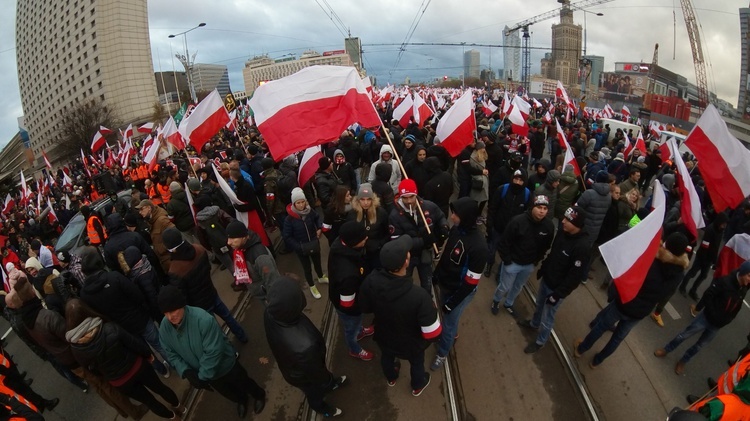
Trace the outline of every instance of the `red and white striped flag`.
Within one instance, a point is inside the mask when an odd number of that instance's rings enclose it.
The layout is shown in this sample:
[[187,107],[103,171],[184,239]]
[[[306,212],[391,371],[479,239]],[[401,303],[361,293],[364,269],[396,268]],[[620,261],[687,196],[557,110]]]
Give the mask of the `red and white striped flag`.
[[[183,139],[193,147],[199,154],[204,145],[230,121],[230,119],[221,97],[216,89],[215,89],[196,106],[190,115],[182,120],[178,130]],[[255,105],[252,105],[258,119],[258,111]],[[255,91],[254,99],[258,94],[260,88]],[[288,124],[291,126],[296,124]]]
[[716,108],[710,103],[700,118],[685,140],[685,144],[701,163],[706,164],[700,166],[700,171],[716,211],[720,212],[727,208],[736,208],[750,193],[750,152],[731,134]]
[[649,124],[649,130],[652,137],[657,138],[657,139],[661,137],[661,131],[664,130],[664,126],[660,123],[656,121],[652,120],[651,120]]
[[575,110],[575,105],[570,99],[561,81],[558,80],[557,83],[556,92],[556,96],[563,99],[569,109]]
[[552,122],[552,118],[548,110],[543,117],[543,121],[548,124],[549,124]]
[[498,108],[491,100],[487,100],[482,103],[483,107],[483,111],[486,117],[487,116],[488,117],[498,110]]
[[[653,189],[654,193],[653,200],[654,210],[638,224],[598,247],[610,273],[622,303],[627,303],[635,297],[642,286],[649,268],[653,262],[661,242],[662,228],[666,207],[666,199],[661,185],[657,179]],[[642,247],[633,247],[634,244],[644,245]]]
[[229,121],[225,127],[231,131],[236,131],[237,110],[235,109],[230,113],[229,114]]
[[132,124],[129,124],[124,133],[124,138],[132,138],[133,134],[133,131]]
[[399,121],[399,125],[405,129],[414,113],[414,102],[410,93],[409,93],[398,104],[393,111],[393,118]]
[[626,120],[629,119],[631,115],[629,108],[625,105],[623,104],[621,111],[624,121],[628,121]]
[[677,169],[677,173],[679,178],[678,187],[680,195],[680,212],[682,220],[685,226],[695,239],[699,238],[697,230],[705,227],[705,223],[703,219],[701,205],[697,192],[694,186],[688,170],[678,150],[678,146],[674,138],[670,138],[667,143],[672,151]]
[[26,206],[27,202],[30,197],[30,192],[26,182],[25,175],[24,177],[23,171],[20,172],[21,188],[21,199],[20,201],[23,206]]
[[343,131],[356,122],[365,127],[374,127],[382,124],[379,116],[369,97],[356,69],[348,66],[310,66],[292,75],[266,83],[257,88],[250,101],[258,128],[265,140],[274,159],[280,160],[289,155],[312,146],[320,145],[339,137]]
[[529,104],[519,96],[515,96],[512,101],[513,106],[507,118],[511,121],[513,134],[514,133],[524,137],[528,136],[529,127],[527,121],[531,108]]
[[67,186],[72,187],[73,185],[71,178],[68,175],[64,170],[63,172],[63,187]]
[[507,91],[504,91],[502,105],[502,112],[503,116],[507,116],[510,111],[512,104],[508,96]]
[[369,97],[372,98],[373,94],[373,90],[371,82],[369,77],[365,76],[367,77],[362,78],[362,82]]
[[106,141],[105,136],[111,133],[111,130],[101,125],[99,129],[95,134],[92,141],[91,148],[92,153],[96,153],[98,151],[106,145]]
[[441,140],[441,144],[452,157],[458,156],[462,150],[474,140],[474,132],[476,129],[476,122],[473,111],[473,97],[470,90],[466,90],[450,109],[446,112],[438,123],[436,131],[437,137]]
[[563,173],[566,165],[570,165],[573,169],[574,173],[577,177],[581,177],[581,171],[579,166],[576,160],[572,150],[565,136],[564,132],[557,119],[555,119],[557,131],[557,139],[561,146],[564,150],[564,158]]
[[750,260],[750,235],[743,233],[733,235],[720,252],[718,258],[715,271],[713,277],[716,279],[727,275],[738,268],[744,261]]
[[413,114],[416,122],[421,129],[427,120],[433,115],[432,111],[424,100],[419,94],[415,94],[413,109]]
[[314,175],[318,168],[318,160],[323,157],[320,145],[318,145],[306,149],[300,163],[298,177],[298,185],[301,187],[305,185]]
[[14,207],[15,206],[15,202],[10,194],[11,193],[8,193],[5,200],[2,213],[5,214],[9,213]]
[[144,148],[148,147],[143,155],[143,161],[148,164],[148,171],[151,172],[155,167],[158,161],[159,150],[161,149],[161,143],[159,140],[155,140],[149,135],[145,143],[144,144]]
[[42,153],[45,164],[49,170],[52,170],[52,166],[44,150],[42,150]]
[[154,123],[152,122],[148,122],[138,127],[137,131],[141,133],[149,134],[153,131],[154,127]]
[[171,115],[168,120],[165,124],[163,128],[159,133],[169,144],[173,145],[176,149],[181,150],[185,149],[185,143],[180,132],[179,133],[176,123]]
[[57,221],[59,221],[58,217],[57,217],[56,213],[50,203],[49,199],[47,199],[47,203],[49,211],[48,215],[47,215],[49,223],[52,224]]

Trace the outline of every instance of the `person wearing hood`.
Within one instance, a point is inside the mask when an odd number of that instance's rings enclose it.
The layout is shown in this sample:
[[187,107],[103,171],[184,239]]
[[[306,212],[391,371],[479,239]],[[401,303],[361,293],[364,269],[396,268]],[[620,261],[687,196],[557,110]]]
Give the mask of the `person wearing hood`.
[[169,284],[163,288],[159,295],[159,307],[164,316],[159,329],[160,340],[163,344],[170,362],[180,376],[185,379],[196,389],[214,390],[228,399],[236,403],[239,417],[244,418],[247,412],[248,397],[252,396],[254,400],[254,413],[259,414],[265,407],[265,391],[252,379],[236,357],[235,351],[212,314],[199,307],[190,306],[179,288]]
[[404,164],[406,173],[408,177],[416,182],[419,191],[424,191],[426,184],[429,179],[424,164],[427,156],[425,146],[419,145],[415,147],[415,155],[413,159]]
[[105,223],[110,236],[103,248],[103,255],[106,263],[109,268],[123,273],[118,256],[130,247],[136,247],[140,253],[146,256],[155,272],[159,283],[166,280],[166,273],[160,263],[160,259],[149,245],[142,235],[134,231],[129,231],[122,216],[118,214],[112,214],[106,217]]
[[353,136],[347,131],[345,137],[343,133],[339,143],[339,148],[345,157],[345,161],[351,165],[354,170],[355,178],[357,187],[361,182],[362,162],[362,153],[359,147],[356,143]]
[[534,196],[543,195],[549,198],[548,212],[547,217],[551,219],[554,217],[554,210],[555,212],[558,196],[558,187],[560,184],[561,175],[559,171],[553,169],[547,172],[546,178],[543,184],[539,185],[534,192]]
[[549,254],[543,262],[536,278],[541,279],[537,292],[535,312],[530,320],[524,320],[517,322],[520,326],[538,332],[535,341],[529,344],[523,351],[528,354],[535,353],[545,345],[549,338],[555,321],[555,315],[565,298],[571,294],[580,284],[581,271],[585,261],[589,259],[589,250],[586,238],[587,234],[582,229],[585,222],[585,214],[583,210],[577,207],[571,207],[566,212],[561,222],[561,232],[556,237]]
[[187,241],[194,243],[198,242],[196,234],[195,223],[190,205],[188,202],[186,193],[182,186],[177,181],[170,182],[171,201],[165,207],[169,218]]
[[38,257],[38,259],[42,266],[46,268],[52,268],[55,264],[51,250],[42,244],[38,239],[33,239],[30,244],[30,248]]
[[296,281],[283,275],[268,288],[267,303],[264,314],[264,324],[267,341],[276,360],[278,367],[287,383],[299,389],[304,393],[311,408],[325,417],[339,416],[343,411],[325,402],[324,397],[344,384],[346,376],[335,377],[326,367],[326,345],[322,335],[318,329],[303,312],[306,305],[305,295]]
[[560,220],[563,216],[566,210],[576,202],[578,195],[580,184],[571,165],[565,165],[560,178],[560,183],[557,188],[557,199],[554,210],[554,217]]
[[[460,198],[469,196],[472,189],[472,182],[473,176],[478,175],[484,176],[488,174],[487,168],[481,168],[472,165],[471,155],[475,152],[478,143],[474,139],[471,144],[467,145],[460,153],[457,158],[456,178],[459,188],[459,192],[458,197]],[[484,145],[483,141],[480,146]]]
[[333,172],[336,176],[340,184],[348,187],[351,191],[355,191],[358,185],[354,168],[351,163],[347,162],[345,155],[341,149],[337,149],[334,151],[333,164]]
[[389,183],[394,193],[395,193],[402,178],[401,169],[398,163],[393,158],[393,152],[390,145],[384,144],[380,150],[380,159],[372,163],[370,172],[366,180],[371,183],[375,178],[375,170],[378,164],[385,163],[392,165],[392,171]]
[[295,188],[292,192],[292,203],[287,206],[287,216],[285,220],[282,236],[288,249],[294,251],[297,255],[303,268],[304,274],[312,296],[318,300],[322,297],[314,282],[312,274],[312,266],[314,266],[318,278],[318,282],[322,284],[328,283],[328,279],[323,271],[321,263],[320,243],[319,239],[322,233],[322,221],[319,215],[309,204],[301,188]]
[[381,205],[385,210],[388,215],[394,207],[394,193],[390,183],[390,179],[393,172],[393,167],[388,163],[379,163],[375,169],[375,179],[371,183],[373,192],[378,196]]
[[[478,141],[475,145],[474,150],[471,154],[470,159],[470,165],[473,171],[482,170],[471,175],[471,189],[468,196],[479,203],[479,214],[481,215],[485,205],[489,198],[489,171],[487,168],[487,156],[486,146],[483,141]],[[482,224],[486,220],[484,217],[480,216],[479,220]]]
[[733,271],[726,276],[715,280],[712,284],[704,293],[697,305],[691,305],[690,312],[694,318],[683,331],[678,334],[662,348],[658,349],[653,353],[657,357],[662,358],[677,348],[686,340],[692,336],[701,333],[699,339],[687,350],[676,364],[674,370],[676,374],[682,375],[688,362],[719,333],[720,329],[729,324],[734,320],[741,309],[745,298],[750,287],[750,260],[742,263],[739,268]]
[[209,245],[215,257],[219,259],[223,268],[232,271],[234,267],[233,262],[227,242],[228,238],[226,232],[227,225],[236,220],[218,206],[208,206],[200,208],[196,215],[196,220],[198,224],[204,231]]
[[328,157],[323,156],[319,159],[318,163],[319,167],[314,176],[314,187],[322,208],[326,208],[332,199],[336,185],[343,184],[333,170],[333,165]]
[[[406,166],[410,162],[416,158],[417,146],[415,136],[410,134],[403,137],[403,149],[400,150],[400,156],[402,163]],[[409,174],[407,170],[408,175]]]
[[146,299],[145,303],[150,317],[156,321],[160,320],[162,316],[157,303],[158,293],[161,286],[161,281],[157,277],[154,269],[147,257],[136,246],[130,246],[124,252],[118,253],[119,266],[122,273],[138,286]]
[[175,226],[170,220],[166,211],[162,208],[155,205],[150,199],[143,199],[136,207],[140,215],[149,225],[149,231],[152,241],[153,249],[159,260],[161,268],[165,273],[169,271],[170,257],[169,253],[162,241],[162,234],[167,228]]
[[449,200],[452,195],[454,186],[451,174],[441,168],[439,159],[436,157],[428,157],[425,161],[424,166],[428,180],[424,187],[424,190],[421,190],[423,199],[428,200],[436,204],[440,208],[444,215],[449,215]]
[[216,313],[221,319],[225,321],[230,330],[242,344],[249,342],[244,330],[232,315],[230,311],[220,298],[211,278],[211,266],[208,256],[208,252],[199,244],[191,244],[183,239],[179,231],[175,228],[169,228],[163,234],[163,240],[171,255],[172,264],[170,265],[169,278],[169,283],[180,289],[186,298],[189,305],[200,308],[212,314]]
[[498,187],[512,182],[513,178],[516,177],[516,172],[520,171],[525,182],[528,177],[528,175],[525,168],[522,168],[523,156],[518,152],[513,152],[502,167],[498,170],[490,180],[489,188],[490,196],[490,203],[492,202],[494,193],[497,191]]
[[[582,193],[575,205],[585,211],[586,219],[584,230],[588,234],[589,248],[592,248],[599,235],[603,223],[612,202],[610,190],[609,175],[606,171],[599,171],[595,178],[595,181],[592,187]],[[591,260],[589,259],[586,264],[583,274],[582,282],[587,283]]]
[[712,265],[716,264],[720,249],[723,232],[727,225],[728,219],[726,213],[718,213],[713,222],[706,227],[694,261],[691,268],[686,274],[679,287],[680,293],[685,297],[687,287],[693,277],[698,276],[695,280],[688,294],[693,300],[698,301],[697,289],[701,283],[705,280]]
[[56,269],[43,267],[36,257],[30,257],[25,263],[25,268],[29,276],[28,280],[48,307],[63,315],[65,304],[62,297],[58,295],[53,284],[59,281],[59,273]]
[[535,170],[534,174],[530,175],[526,183],[526,187],[532,192],[545,183],[548,173],[551,169],[551,164],[549,160],[545,158],[538,161],[534,166]]
[[451,204],[451,220],[453,224],[440,259],[435,269],[435,278],[439,287],[440,295],[438,300],[443,316],[443,329],[440,337],[436,358],[431,366],[431,370],[437,370],[443,365],[458,333],[459,320],[462,313],[475,296],[479,281],[488,258],[487,244],[482,234],[477,228],[476,220],[479,213],[478,203],[470,198],[460,198]]
[[555,233],[555,226],[547,216],[549,209],[549,200],[547,196],[539,195],[534,197],[531,208],[522,214],[514,216],[506,228],[499,242],[498,249],[503,260],[498,276],[498,285],[494,293],[491,311],[494,315],[498,314],[500,307],[500,301],[505,297],[503,307],[511,315],[516,314],[513,307],[515,300],[531,274],[536,264],[542,259],[549,249]]
[[396,359],[409,360],[412,396],[419,396],[429,384],[431,379],[430,374],[425,372],[424,361],[424,353],[429,344],[438,340],[443,329],[429,293],[421,288],[415,287],[407,271],[413,246],[411,236],[403,235],[397,239],[386,243],[379,252],[382,267],[369,274],[365,279],[359,291],[359,306],[364,313],[374,313],[375,340],[381,351],[381,367],[390,387],[395,386],[399,376],[400,364]]
[[608,173],[615,175],[617,183],[621,183],[629,174],[629,167],[627,163],[625,163],[624,154],[621,152],[616,154],[616,156],[609,165],[607,169]]
[[580,357],[594,345],[606,331],[614,329],[614,333],[603,349],[597,353],[589,364],[590,368],[596,368],[615,351],[628,334],[639,322],[650,314],[657,303],[671,294],[680,282],[689,262],[685,249],[689,240],[683,234],[673,232],[657,250],[656,256],[647,273],[642,285],[633,299],[624,303],[616,288],[609,288],[615,295],[606,307],[601,310],[590,324],[591,330],[583,340],[577,338],[574,342],[574,357]]
[[368,234],[368,240],[365,246],[365,256],[369,271],[380,267],[379,256],[380,249],[388,240],[390,235],[389,228],[389,215],[382,205],[381,199],[374,193],[373,188],[369,183],[364,183],[360,185],[358,193],[352,200],[352,208],[347,217],[348,220],[356,222],[364,227]]
[[487,230],[489,253],[487,262],[487,266],[484,272],[485,276],[490,276],[495,259],[498,245],[507,224],[512,218],[525,212],[531,204],[531,193],[529,189],[524,186],[526,180],[525,175],[522,170],[516,170],[510,183],[498,187],[496,191],[492,194],[488,210]]
[[257,259],[262,256],[267,256],[273,258],[268,248],[263,245],[261,239],[254,231],[248,230],[246,226],[241,222],[234,220],[227,224],[225,231],[227,239],[226,245],[231,248],[231,252],[233,272],[233,283],[232,288],[236,291],[245,289],[247,285],[252,283],[254,279],[259,279],[259,274],[253,269]]
[[[146,299],[140,289],[129,279],[119,272],[105,270],[104,262],[96,248],[92,247],[85,247],[80,251],[82,271],[86,277],[85,282],[80,294],[80,299],[95,311],[116,323],[133,336],[140,337],[158,353],[162,358],[166,358],[165,353],[159,342],[157,329],[154,320],[150,318],[147,310],[144,306]],[[165,378],[169,378],[169,367],[167,363],[154,359],[151,364]]]

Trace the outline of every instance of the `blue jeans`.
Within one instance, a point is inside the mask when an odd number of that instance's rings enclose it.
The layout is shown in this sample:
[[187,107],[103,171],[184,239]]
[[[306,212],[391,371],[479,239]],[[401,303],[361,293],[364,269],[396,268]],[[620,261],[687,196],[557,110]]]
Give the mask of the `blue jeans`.
[[[438,343],[438,351],[437,355],[443,357],[447,356],[449,351],[453,344],[458,328],[459,320],[462,313],[466,307],[473,299],[477,291],[476,287],[472,292],[467,295],[460,304],[453,308],[451,312],[447,314],[443,314],[442,327],[442,331],[440,339]],[[446,294],[441,291],[441,303],[445,303],[448,297]]]
[[681,362],[686,363],[690,361],[700,350],[705,345],[709,343],[717,334],[720,328],[712,325],[706,318],[702,311],[688,326],[666,345],[664,349],[668,352],[675,350],[681,343],[690,337],[702,331],[701,335],[697,342],[687,350],[680,360]]
[[614,352],[630,331],[641,320],[631,318],[621,313],[614,302],[610,302],[607,306],[600,311],[591,323],[591,330],[580,345],[578,347],[578,352],[581,353],[588,351],[605,332],[617,326],[609,341],[601,351],[594,356],[593,365],[599,365]]
[[423,261],[422,252],[417,255],[412,255],[409,266],[407,269],[407,276],[411,277],[416,266],[419,276],[421,287],[427,291],[432,297],[432,281],[431,283],[433,272],[432,263],[428,258],[427,261]]
[[244,330],[233,316],[228,308],[217,294],[213,306],[207,310],[210,313],[218,315],[227,325],[232,333],[242,342],[247,342],[248,338]]
[[534,269],[534,264],[521,265],[513,263],[507,265],[503,263],[498,276],[498,280],[499,284],[495,291],[493,300],[499,302],[505,296],[504,307],[512,307],[523,286]]
[[490,269],[494,264],[496,257],[499,244],[502,234],[498,232],[493,228],[488,235],[488,258],[487,265]]
[[357,337],[362,329],[362,321],[363,317],[361,314],[356,316],[347,314],[337,309],[336,312],[337,312],[343,328],[345,341],[350,353],[358,354],[362,349],[357,340]]
[[536,339],[536,344],[543,345],[547,342],[554,324],[555,315],[564,300],[560,299],[553,305],[546,304],[546,298],[554,292],[550,289],[543,280],[539,285],[536,300],[536,308],[531,321],[531,326],[539,329],[538,335]]
[[[424,351],[422,351],[407,358],[410,364],[411,387],[414,390],[424,387],[426,376],[424,365]],[[381,367],[388,381],[393,381],[397,379],[399,375],[395,368],[396,358],[395,354],[381,348]]]

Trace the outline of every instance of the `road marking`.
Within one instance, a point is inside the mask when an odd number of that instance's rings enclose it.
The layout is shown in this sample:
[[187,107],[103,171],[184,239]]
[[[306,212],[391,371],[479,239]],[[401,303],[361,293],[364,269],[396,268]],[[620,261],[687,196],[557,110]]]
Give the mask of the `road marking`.
[[681,319],[681,316],[677,311],[672,305],[670,302],[665,305],[665,309],[672,319],[677,320]]
[[749,303],[745,300],[743,300],[744,305],[750,309],[750,304],[747,304]]

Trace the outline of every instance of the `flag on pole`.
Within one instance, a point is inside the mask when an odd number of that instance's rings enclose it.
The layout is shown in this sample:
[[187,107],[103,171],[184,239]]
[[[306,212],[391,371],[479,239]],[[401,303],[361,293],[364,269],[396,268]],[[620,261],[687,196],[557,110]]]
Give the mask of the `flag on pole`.
[[394,119],[399,121],[399,125],[405,129],[414,113],[414,102],[410,93],[394,108],[392,115]]
[[50,170],[52,170],[52,166],[44,150],[42,150],[42,153],[43,157],[46,167]]
[[529,127],[527,121],[530,110],[530,105],[519,96],[515,96],[512,101],[513,106],[507,118],[511,121],[513,134],[514,133],[524,137],[528,136]]
[[688,170],[679,153],[677,144],[674,138],[670,138],[667,142],[672,151],[677,169],[677,174],[679,178],[678,187],[680,195],[680,212],[683,223],[694,239],[698,239],[698,234],[697,230],[705,227],[705,223],[703,219],[701,205],[697,192],[694,186]]
[[367,77],[362,78],[362,81],[366,91],[369,97],[372,98],[373,88],[369,77],[365,76]]
[[174,119],[170,115],[170,117],[163,127],[159,133],[159,136],[162,136],[169,144],[173,145],[176,149],[181,150],[185,149],[185,143],[179,131],[176,123]]
[[498,110],[498,108],[492,101],[488,100],[482,103],[483,107],[483,111],[486,117],[490,117],[492,114]]
[[318,167],[318,160],[323,157],[320,145],[318,145],[306,149],[300,163],[298,177],[298,184],[300,187],[305,185],[314,175]]
[[[602,256],[611,275],[621,301],[624,304],[632,300],[641,288],[650,267],[653,262],[661,242],[662,228],[666,207],[666,201],[663,189],[660,182],[656,180],[653,188],[654,194],[653,200],[654,210],[638,224],[599,247]],[[633,247],[639,243],[640,247]]]
[[222,128],[226,126],[230,119],[221,97],[216,89],[215,89],[195,107],[188,117],[184,118],[179,126],[178,130],[183,139],[186,140],[199,154],[204,145]]
[[72,187],[73,185],[71,178],[69,177],[67,173],[63,171],[63,187],[67,186]]
[[630,118],[631,114],[629,108],[625,105],[623,104],[621,111],[621,113],[623,117],[623,121],[626,121]]
[[56,213],[50,203],[49,199],[47,199],[47,203],[49,211],[47,216],[50,224],[54,224],[54,222],[59,221],[58,217],[57,217]]
[[557,131],[557,135],[558,141],[563,149],[565,150],[564,155],[564,160],[563,173],[565,165],[569,165],[573,168],[574,173],[577,177],[581,176],[581,171],[576,160],[570,145],[567,141],[564,133],[557,119],[555,119]]
[[719,254],[714,275],[714,279],[723,277],[729,274],[740,266],[745,261],[750,259],[750,235],[743,233],[733,235],[725,245]]
[[198,223],[196,217],[196,215],[193,195],[188,186],[188,185],[187,181],[183,186],[186,194],[187,201],[193,217],[194,222],[197,227]]
[[100,126],[99,130],[95,134],[92,141],[91,148],[92,153],[96,153],[98,151],[106,145],[106,141],[105,136],[111,133],[112,131],[103,126]]
[[8,193],[5,200],[2,213],[5,214],[9,213],[14,207],[15,206],[15,202],[10,194],[11,193]]
[[153,131],[154,127],[154,123],[152,122],[148,122],[136,128],[138,129],[136,130],[141,133],[149,134]]
[[418,94],[414,94],[413,114],[416,122],[421,129],[427,120],[433,115],[433,111],[429,107],[422,97]]
[[685,140],[685,144],[701,163],[700,171],[715,208],[716,212],[721,212],[727,208],[736,208],[750,193],[750,152],[729,131],[718,111],[713,105],[709,104],[700,118]]
[[436,136],[440,139],[440,143],[452,157],[458,156],[462,150],[474,140],[474,132],[476,129],[476,122],[473,111],[473,99],[471,90],[466,90],[450,109],[447,110],[439,122],[436,129]]
[[508,96],[507,91],[504,91],[502,105],[502,113],[504,116],[508,114],[512,106],[511,102]]

